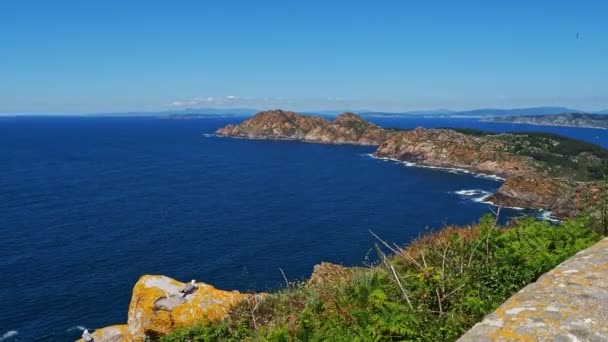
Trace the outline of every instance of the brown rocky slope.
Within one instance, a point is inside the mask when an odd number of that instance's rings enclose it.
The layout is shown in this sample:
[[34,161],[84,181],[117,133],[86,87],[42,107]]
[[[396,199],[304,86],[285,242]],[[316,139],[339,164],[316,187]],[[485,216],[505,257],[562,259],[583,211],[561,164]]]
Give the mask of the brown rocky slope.
[[238,125],[229,125],[216,131],[217,135],[257,139],[297,140],[324,143],[341,144],[378,145],[387,138],[390,133],[352,113],[344,113],[338,116],[333,122],[320,117],[299,115],[293,112],[280,110],[270,110],[259,113]]

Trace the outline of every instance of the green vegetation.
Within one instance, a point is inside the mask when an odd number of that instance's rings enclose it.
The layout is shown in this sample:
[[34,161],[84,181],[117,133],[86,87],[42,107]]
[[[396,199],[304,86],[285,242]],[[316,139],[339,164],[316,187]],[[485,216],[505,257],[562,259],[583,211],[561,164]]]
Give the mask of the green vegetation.
[[582,181],[590,181],[601,180],[608,172],[608,150],[596,145],[586,142],[561,136],[555,134],[535,132],[531,133],[502,134],[497,136],[506,141],[509,151],[518,154],[531,157],[537,161],[545,164],[547,169],[552,176],[561,177],[567,177]]
[[341,280],[326,281],[319,284],[293,284],[258,301],[245,301],[233,309],[228,318],[221,322],[183,328],[160,340],[165,342],[184,341],[398,341],[453,341],[520,289],[580,250],[596,242],[600,236],[590,226],[590,219],[582,218],[564,222],[557,226],[527,218],[514,221],[506,227],[497,227],[493,217],[487,215],[476,225],[462,228],[450,227],[420,238],[404,249],[389,245],[379,239],[377,249],[380,261],[376,265],[365,268],[353,269],[351,277]]
[[461,128],[450,128],[464,134],[479,137],[484,137],[490,139],[499,139],[504,141],[507,151],[532,158],[541,163],[551,176],[571,178],[580,181],[595,181],[603,179],[608,173],[608,150],[595,144],[550,133],[538,132],[523,132],[498,134],[481,130]]

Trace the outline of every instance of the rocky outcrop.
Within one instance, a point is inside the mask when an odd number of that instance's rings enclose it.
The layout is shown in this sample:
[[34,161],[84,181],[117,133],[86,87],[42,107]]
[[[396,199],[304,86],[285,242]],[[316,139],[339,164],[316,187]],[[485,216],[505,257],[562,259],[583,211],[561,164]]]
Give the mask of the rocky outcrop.
[[593,246],[577,254],[520,291],[460,338],[459,342],[526,341],[608,341],[608,269],[608,239],[604,239]]
[[340,144],[379,145],[391,133],[351,113],[344,113],[338,116],[333,122],[320,117],[300,115],[294,112],[279,110],[270,110],[259,113],[238,125],[229,125],[216,131],[217,135],[255,139],[270,139],[297,140],[324,143]]
[[466,169],[475,172],[491,174],[506,177],[517,175],[528,175],[538,173],[540,168],[538,164],[531,158],[510,153],[504,140],[495,138],[491,136],[477,137],[461,133],[448,129],[430,129],[418,128],[411,131],[395,133],[379,146],[374,155],[378,157],[388,158],[430,166]]
[[562,179],[531,177],[515,176],[507,179],[498,190],[496,193],[486,198],[485,200],[504,207],[515,207],[544,209],[552,211],[555,216],[561,218],[577,216],[584,211],[593,209],[594,204],[599,204],[603,191],[602,184],[598,182],[589,182],[585,183],[569,181]]
[[99,329],[94,333],[95,341],[122,342],[138,342],[156,338],[168,333],[177,326],[216,321],[224,318],[232,307],[241,301],[261,295],[243,294],[237,291],[227,291],[219,290],[208,284],[198,283],[196,291],[183,297],[180,291],[187,285],[166,276],[145,275],[141,277],[134,287],[128,313],[128,320],[127,325],[115,326]]
[[352,276],[353,272],[353,268],[348,268],[343,266],[331,263],[325,262],[322,263],[314,266],[313,272],[306,285],[312,287],[324,285],[329,284],[336,284],[348,279]]

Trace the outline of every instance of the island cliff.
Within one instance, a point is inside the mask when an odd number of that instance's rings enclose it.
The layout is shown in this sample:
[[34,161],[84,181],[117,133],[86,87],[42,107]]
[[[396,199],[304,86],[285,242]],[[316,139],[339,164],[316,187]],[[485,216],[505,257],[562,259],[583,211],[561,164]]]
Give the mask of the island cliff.
[[299,115],[293,112],[280,110],[270,110],[259,113],[238,125],[229,125],[216,131],[218,135],[255,139],[297,140],[321,143],[369,145],[376,146],[383,142],[390,133],[352,113],[345,113],[338,116],[333,122],[320,117]]
[[498,134],[473,130],[431,129],[398,130],[381,128],[352,113],[341,114],[333,122],[320,117],[300,115],[293,112],[278,110],[261,112],[237,125],[228,125],[215,131],[220,136],[259,139],[296,140],[321,143],[370,145],[377,146],[374,156],[434,167],[463,169],[472,172],[494,175],[507,179],[500,189],[485,200],[501,206],[534,208],[550,210],[560,217],[576,216],[596,200],[601,186],[599,182],[608,165],[608,151],[598,146],[556,135],[540,133],[520,133]]

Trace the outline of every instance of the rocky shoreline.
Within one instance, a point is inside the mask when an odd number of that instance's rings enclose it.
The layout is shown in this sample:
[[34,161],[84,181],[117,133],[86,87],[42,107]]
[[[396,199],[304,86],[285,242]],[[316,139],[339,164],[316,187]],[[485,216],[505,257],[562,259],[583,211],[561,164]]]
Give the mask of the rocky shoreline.
[[[526,135],[502,134],[488,134],[482,135],[468,134],[449,129],[430,129],[418,128],[407,131],[381,128],[352,113],[341,114],[333,121],[318,117],[302,115],[293,112],[278,110],[261,112],[237,125],[228,125],[215,131],[218,136],[252,139],[293,140],[318,143],[341,144],[352,144],[378,146],[373,156],[379,158],[385,158],[432,168],[465,170],[477,174],[493,175],[505,180],[502,186],[485,200],[497,206],[533,208],[551,211],[559,218],[573,217],[577,215],[592,202],[597,200],[601,186],[599,182],[578,182],[567,176],[554,174],[565,171],[561,165],[554,166],[534,158],[536,150],[561,143],[544,137],[537,146],[525,146],[527,153],[518,153],[522,145],[529,144]],[[590,153],[583,151],[576,155],[559,156],[567,160],[589,158],[595,163],[601,163],[601,160]]]

